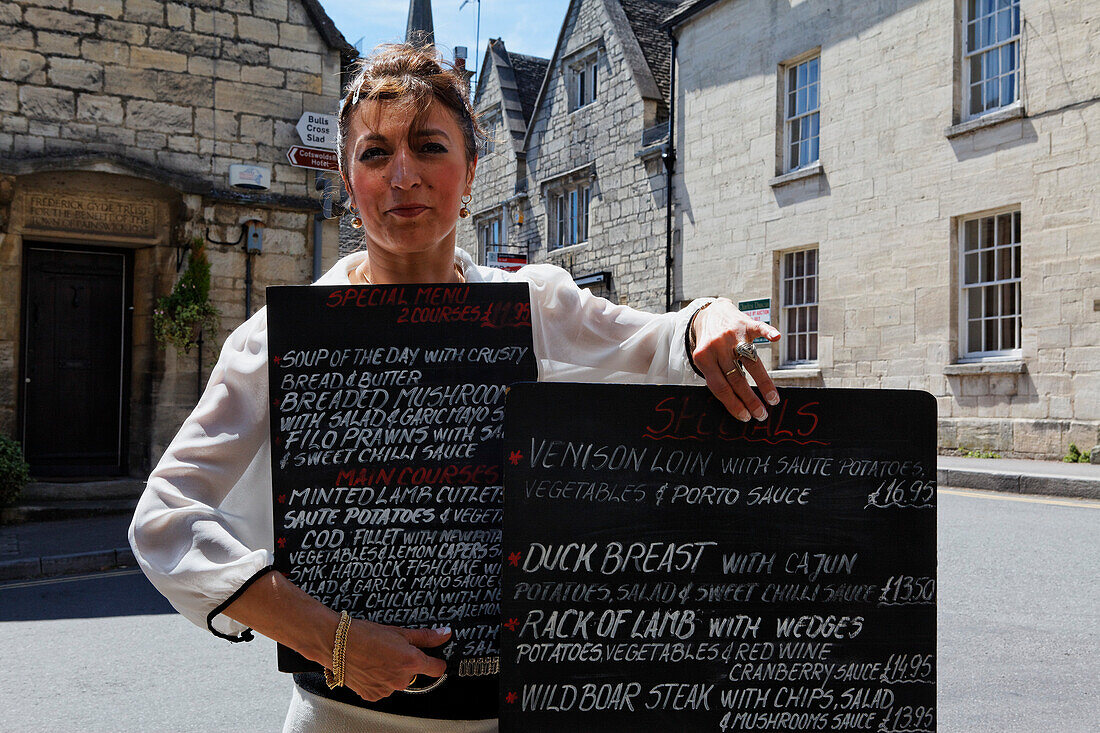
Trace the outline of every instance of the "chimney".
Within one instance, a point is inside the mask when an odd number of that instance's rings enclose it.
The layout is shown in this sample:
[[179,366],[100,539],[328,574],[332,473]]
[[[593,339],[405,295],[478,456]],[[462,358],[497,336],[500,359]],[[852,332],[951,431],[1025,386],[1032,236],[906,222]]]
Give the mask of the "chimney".
[[474,73],[472,70],[467,69],[466,64],[468,51],[465,46],[456,46],[454,49],[454,65],[456,70],[466,82],[466,88],[467,96],[471,95],[471,79]]

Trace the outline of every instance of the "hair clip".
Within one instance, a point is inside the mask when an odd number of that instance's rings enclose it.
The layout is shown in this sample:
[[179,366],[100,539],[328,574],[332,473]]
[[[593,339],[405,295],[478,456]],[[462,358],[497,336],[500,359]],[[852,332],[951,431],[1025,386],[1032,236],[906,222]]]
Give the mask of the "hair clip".
[[342,116],[345,112],[349,105],[353,106],[358,103],[362,86],[362,80],[352,93],[350,90],[340,101],[339,108],[339,115]]

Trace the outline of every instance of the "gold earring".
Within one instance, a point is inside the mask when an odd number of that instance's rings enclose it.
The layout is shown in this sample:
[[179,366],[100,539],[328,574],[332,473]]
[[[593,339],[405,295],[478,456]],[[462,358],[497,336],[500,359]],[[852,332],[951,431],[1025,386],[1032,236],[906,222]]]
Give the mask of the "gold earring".
[[459,216],[462,218],[468,218],[472,212],[468,209],[468,205],[472,199],[471,195],[467,194],[462,199],[462,203],[463,205],[459,212]]
[[356,214],[353,218],[351,223],[354,228],[358,229],[362,228],[363,224],[361,217],[358,214],[356,207],[353,203],[348,203],[347,209],[349,213]]

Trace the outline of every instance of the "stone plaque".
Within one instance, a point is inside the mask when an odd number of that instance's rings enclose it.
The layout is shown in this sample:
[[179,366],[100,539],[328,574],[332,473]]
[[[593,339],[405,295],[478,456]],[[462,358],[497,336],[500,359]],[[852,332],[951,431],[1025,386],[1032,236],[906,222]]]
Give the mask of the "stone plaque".
[[155,203],[97,197],[69,197],[40,193],[27,194],[25,212],[25,227],[32,229],[78,232],[134,237],[155,238],[156,234],[156,210]]

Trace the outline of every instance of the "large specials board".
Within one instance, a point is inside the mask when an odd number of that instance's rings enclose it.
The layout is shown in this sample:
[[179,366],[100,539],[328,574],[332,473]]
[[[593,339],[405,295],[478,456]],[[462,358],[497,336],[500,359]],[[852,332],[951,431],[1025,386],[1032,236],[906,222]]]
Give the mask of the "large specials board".
[[865,731],[910,733],[935,730],[936,405],[927,392],[787,388],[766,422],[739,423],[702,387],[532,384],[512,388],[506,411],[501,731]]
[[[465,677],[495,686],[498,660],[500,546],[502,503],[502,420],[507,384],[536,378],[527,284],[269,287],[268,310],[275,568],[329,607],[370,621],[404,627],[452,626],[454,640],[442,649],[450,674],[446,689],[462,697]],[[319,669],[289,649],[279,647],[279,668],[284,671],[310,671]]]

